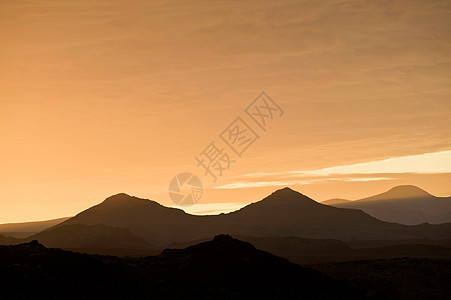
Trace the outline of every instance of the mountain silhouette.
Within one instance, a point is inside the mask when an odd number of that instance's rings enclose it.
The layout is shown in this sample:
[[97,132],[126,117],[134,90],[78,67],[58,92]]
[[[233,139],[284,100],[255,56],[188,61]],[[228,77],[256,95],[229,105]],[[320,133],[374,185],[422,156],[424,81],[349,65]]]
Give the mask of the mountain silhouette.
[[84,211],[78,214],[72,218],[56,226],[57,227],[72,224],[82,224],[91,225],[102,224],[115,227],[128,228],[134,234],[144,238],[153,244],[165,245],[180,240],[192,240],[203,237],[210,237],[214,235],[207,228],[203,227],[202,219],[206,217],[190,215],[180,209],[165,207],[154,201],[134,197],[121,193],[107,198],[103,202]]
[[159,299],[315,299],[325,299],[335,297],[342,299],[360,299],[360,295],[350,285],[323,275],[320,272],[291,263],[284,259],[257,249],[251,244],[237,240],[227,235],[218,235],[213,240],[182,249],[168,249],[158,256],[139,258],[118,258],[96,255],[84,255],[57,249],[47,249],[36,241],[15,246],[0,246],[0,268],[8,272],[0,272],[0,279],[4,287],[3,296],[9,291],[16,298],[29,298],[48,299],[58,298],[62,295],[70,299],[97,299],[101,298],[126,299],[146,298]]
[[345,226],[351,224],[377,224],[381,222],[359,210],[341,209],[330,209],[331,207],[317,202],[306,196],[289,188],[284,188],[273,193],[262,200],[244,207],[237,211],[229,214],[228,216],[234,223],[243,224],[254,224],[259,223],[280,228],[286,228],[287,231],[302,230],[307,226],[327,226],[331,224],[337,225],[337,222]]
[[337,207],[346,208],[360,209],[381,220],[411,225],[425,223],[437,224],[442,223],[451,222],[451,197],[436,197],[415,186],[409,185],[395,187],[384,193],[358,200],[332,204],[328,203]]
[[91,225],[102,224],[113,227],[128,228],[132,234],[146,239],[149,243],[159,246],[166,245],[177,242],[186,242],[206,238],[222,233],[246,236],[279,237],[286,236],[348,240],[359,239],[407,239],[430,238],[448,238],[451,234],[451,224],[438,226],[426,225],[408,226],[381,221],[360,210],[339,208],[321,204],[302,194],[288,188],[284,188],[273,193],[264,199],[249,205],[237,211],[227,214],[203,216],[190,215],[179,209],[165,207],[152,200],[141,199],[124,194],[111,196],[101,203],[82,212],[55,227],[73,224],[80,224]]

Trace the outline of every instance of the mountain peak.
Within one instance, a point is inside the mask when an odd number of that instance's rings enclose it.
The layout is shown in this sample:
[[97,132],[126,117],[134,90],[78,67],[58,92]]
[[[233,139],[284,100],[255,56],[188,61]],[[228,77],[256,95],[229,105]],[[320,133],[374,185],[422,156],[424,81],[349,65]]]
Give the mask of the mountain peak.
[[214,237],[213,240],[205,242],[186,248],[186,250],[191,251],[199,252],[201,253],[207,251],[212,252],[216,252],[223,257],[225,250],[228,254],[237,253],[243,254],[246,253],[253,252],[257,251],[255,247],[251,244],[247,242],[236,239],[227,234],[219,234]]
[[18,246],[26,248],[41,249],[42,249],[46,247],[40,243],[36,240],[33,240],[27,243],[18,244],[17,246]]
[[215,236],[214,236],[213,240],[210,242],[211,244],[222,245],[226,245],[230,246],[232,245],[249,248],[254,249],[255,249],[255,247],[249,243],[247,242],[242,241],[238,239],[234,238],[228,234],[220,234]]
[[269,196],[267,197],[276,196],[298,196],[300,195],[305,196],[300,193],[288,187],[284,187],[284,188],[277,190],[274,192]]
[[105,199],[102,203],[102,204],[113,205],[136,205],[147,205],[151,204],[159,206],[161,206],[160,204],[152,200],[139,198],[134,196],[129,195],[125,193],[120,193],[111,196]]
[[284,191],[288,192],[288,191],[296,193],[298,193],[298,192],[288,187],[284,187],[284,188],[277,190],[276,191],[276,192],[280,191]]
[[385,193],[389,198],[404,198],[421,197],[425,197],[430,196],[432,195],[417,186],[411,185],[400,185],[402,186],[398,186],[394,187]]
[[119,193],[114,195],[113,195],[106,198],[104,201],[109,201],[126,200],[132,198],[136,198],[125,193]]
[[318,204],[317,202],[304,195],[303,194],[292,189],[288,187],[287,187],[277,190],[270,195],[261,201],[270,202],[280,202],[287,203],[285,202],[294,203],[300,203],[300,202],[313,204],[312,203]]
[[213,241],[233,241],[234,239],[234,238],[227,234],[221,234],[214,236],[214,237]]
[[268,196],[261,200],[250,204],[237,211],[231,214],[237,214],[248,213],[252,210],[252,214],[256,216],[260,215],[264,215],[268,213],[274,212],[274,209],[283,211],[288,209],[289,210],[294,207],[301,208],[309,208],[319,206],[321,206],[321,204],[306,196],[287,187],[277,190]]

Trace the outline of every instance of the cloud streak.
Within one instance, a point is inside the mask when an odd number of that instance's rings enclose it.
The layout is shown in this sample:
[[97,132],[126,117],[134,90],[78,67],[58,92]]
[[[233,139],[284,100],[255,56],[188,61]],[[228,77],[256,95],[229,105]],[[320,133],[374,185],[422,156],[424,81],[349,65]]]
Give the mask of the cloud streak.
[[[310,184],[331,181],[357,182],[378,181],[389,180],[393,179],[392,175],[409,173],[424,174],[440,174],[451,173],[451,150],[438,152],[392,158],[368,162],[332,167],[314,170],[293,170],[285,172],[263,173],[252,173],[243,175],[238,179],[246,179],[235,182],[217,186],[216,189],[233,189],[257,187],[272,186],[286,186],[300,184]],[[280,180],[282,178],[286,180]],[[276,178],[280,179],[274,180]]]
[[289,186],[299,184],[305,185],[308,184],[312,184],[321,182],[334,181],[357,182],[379,181],[386,180],[390,180],[393,178],[387,177],[346,177],[342,178],[322,178],[301,180],[285,181],[256,181],[258,182],[246,181],[238,182],[222,185],[215,187],[217,189],[228,189],[251,188],[255,187],[276,186]]

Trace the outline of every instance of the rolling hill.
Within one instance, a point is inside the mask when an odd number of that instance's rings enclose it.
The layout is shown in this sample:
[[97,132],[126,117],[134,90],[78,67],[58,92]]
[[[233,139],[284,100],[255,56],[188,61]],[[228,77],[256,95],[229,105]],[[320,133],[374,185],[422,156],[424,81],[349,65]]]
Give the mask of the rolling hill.
[[69,219],[71,217],[65,217],[63,218],[53,219],[49,220],[32,222],[14,223],[10,223],[0,224],[0,234],[18,238],[26,237],[44,230],[54,226],[64,221]]
[[323,201],[320,203],[327,205],[332,205],[341,204],[349,202],[352,202],[349,200],[338,198],[332,198],[334,199],[325,200],[327,201]]
[[46,247],[57,248],[84,253],[108,255],[121,256],[142,256],[155,255],[160,253],[162,249],[152,245],[142,238],[135,235],[131,234],[129,229],[112,227],[101,224],[93,225],[75,224],[71,224],[48,229],[41,232],[25,238],[15,238],[0,235],[0,245],[14,245],[31,242],[33,240],[37,240]]

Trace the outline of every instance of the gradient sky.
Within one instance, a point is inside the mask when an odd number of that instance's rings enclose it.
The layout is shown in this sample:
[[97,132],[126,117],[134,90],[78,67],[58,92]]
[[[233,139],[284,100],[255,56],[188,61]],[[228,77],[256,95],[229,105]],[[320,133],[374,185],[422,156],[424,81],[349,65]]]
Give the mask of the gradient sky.
[[[0,223],[46,219],[73,215],[113,194],[122,192],[155,200],[165,205],[173,205],[167,193],[168,183],[179,172],[197,173],[205,188],[202,200],[186,210],[197,213],[227,211],[258,200],[280,187],[289,186],[319,201],[337,197],[356,199],[382,192],[398,184],[414,184],[438,196],[451,196],[451,1],[160,1],[55,1],[3,0],[0,4]],[[239,115],[261,136],[240,158],[232,155],[235,162],[215,183],[197,167],[195,159],[212,141],[219,141],[219,134]],[[244,110],[263,90],[285,111],[282,117],[272,120],[265,133],[247,118]]]

